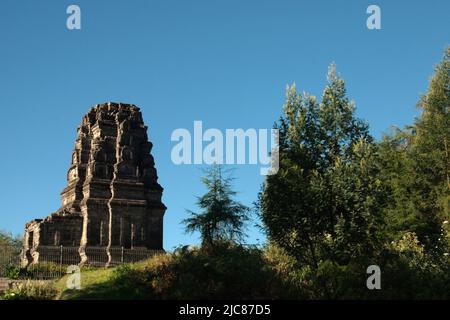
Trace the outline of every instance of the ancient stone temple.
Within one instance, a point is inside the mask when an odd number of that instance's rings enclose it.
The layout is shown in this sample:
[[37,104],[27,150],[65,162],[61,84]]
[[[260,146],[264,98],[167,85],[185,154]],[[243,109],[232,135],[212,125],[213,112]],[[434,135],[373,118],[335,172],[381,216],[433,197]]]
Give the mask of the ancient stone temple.
[[166,208],[161,200],[163,188],[158,184],[154,160],[151,154],[152,143],[148,141],[147,132],[140,110],[134,105],[115,103],[95,105],[84,117],[77,131],[77,136],[70,166],[67,175],[67,186],[61,193],[61,208],[43,220],[39,219],[27,223],[25,229],[23,259],[25,263],[37,263],[43,251],[53,247],[77,247],[80,263],[88,263],[93,258],[89,256],[89,248],[105,248],[105,260],[111,261],[113,248],[162,250],[163,218]]

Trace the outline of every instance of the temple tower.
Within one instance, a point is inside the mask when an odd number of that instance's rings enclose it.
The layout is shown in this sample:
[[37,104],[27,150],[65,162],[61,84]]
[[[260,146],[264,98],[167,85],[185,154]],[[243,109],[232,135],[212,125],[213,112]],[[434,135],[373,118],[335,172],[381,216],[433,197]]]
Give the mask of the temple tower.
[[50,246],[78,246],[82,264],[88,262],[90,258],[86,249],[90,247],[105,247],[110,260],[110,248],[121,247],[128,249],[141,248],[162,250],[163,218],[166,208],[161,200],[163,188],[159,184],[153,156],[151,155],[152,143],[148,141],[147,128],[144,124],[140,109],[133,105],[118,103],[108,103],[94,106],[84,117],[78,129],[70,167],[67,174],[67,186],[61,194],[61,208],[45,220],[35,220],[27,224],[25,230],[24,248],[29,260],[38,262],[40,248]]

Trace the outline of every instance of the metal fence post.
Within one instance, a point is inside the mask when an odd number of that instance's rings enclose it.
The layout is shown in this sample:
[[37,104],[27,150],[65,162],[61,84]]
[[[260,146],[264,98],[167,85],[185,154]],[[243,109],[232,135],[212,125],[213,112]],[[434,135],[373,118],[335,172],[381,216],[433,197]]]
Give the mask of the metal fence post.
[[61,244],[60,249],[60,266],[62,270],[63,258],[63,247]]

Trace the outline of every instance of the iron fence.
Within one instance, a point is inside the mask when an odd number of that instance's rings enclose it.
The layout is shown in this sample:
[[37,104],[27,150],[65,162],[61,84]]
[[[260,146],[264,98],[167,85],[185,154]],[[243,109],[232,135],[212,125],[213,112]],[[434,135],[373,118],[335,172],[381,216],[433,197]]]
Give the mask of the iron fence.
[[59,278],[66,274],[68,266],[81,264],[81,254],[83,254],[87,260],[86,265],[92,267],[101,267],[116,266],[125,263],[135,263],[149,258],[155,255],[164,253],[164,250],[151,250],[143,248],[126,249],[122,247],[115,247],[111,248],[101,247],[87,247],[80,255],[80,247],[50,246],[40,246],[31,256],[28,252],[28,261],[34,261],[23,268],[22,252],[20,248],[9,246],[0,246],[0,278],[29,279],[52,279]]
[[8,273],[11,268],[20,266],[20,257],[21,249],[16,246],[6,245],[1,245],[0,248],[0,278],[4,278],[7,277]]

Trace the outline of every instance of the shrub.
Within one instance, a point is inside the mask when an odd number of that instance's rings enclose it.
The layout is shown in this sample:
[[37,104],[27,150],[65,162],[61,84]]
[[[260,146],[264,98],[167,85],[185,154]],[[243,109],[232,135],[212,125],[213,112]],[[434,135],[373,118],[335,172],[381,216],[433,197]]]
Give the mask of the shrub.
[[116,268],[108,278],[84,288],[76,294],[76,298],[111,299],[268,299],[284,297],[283,284],[274,269],[267,263],[262,250],[254,247],[250,248],[230,243],[217,243],[214,251],[190,247],[181,247],[172,254],[158,255],[144,262],[130,265],[126,264]]
[[65,274],[65,267],[55,263],[49,262],[44,262],[37,264],[28,266],[25,271],[27,278],[38,279],[49,279],[56,278],[60,277]]
[[267,266],[271,269],[278,281],[278,286],[272,286],[272,296],[290,299],[306,299],[312,297],[311,288],[311,279],[309,279],[307,275],[310,271],[308,267],[301,268],[296,259],[288,254],[285,250],[275,244],[271,243],[265,249],[263,253]]
[[129,264],[124,264],[116,268],[111,275],[108,280],[108,285],[111,289],[110,294],[112,298],[141,299],[149,297],[149,287],[146,281],[146,276],[143,270],[136,268]]
[[[245,247],[237,244],[223,243],[217,245],[214,251],[189,246],[181,247],[171,254],[158,255],[146,261],[135,264],[126,264],[110,270],[106,276],[71,294],[71,298],[86,299],[274,299],[441,299],[450,298],[450,260],[447,256],[435,257],[422,252],[421,247],[412,236],[408,235],[404,239],[385,248],[374,258],[358,257],[344,265],[332,260],[320,260],[317,268],[300,264],[297,260],[275,245],[270,245],[263,250],[255,247]],[[381,290],[369,290],[366,285],[368,275],[365,270],[373,263],[381,268]],[[93,271],[91,278],[99,275],[98,271]]]
[[50,300],[54,298],[57,292],[53,284],[49,282],[43,281],[34,281],[28,280],[25,282],[15,283],[12,288],[7,290],[4,294],[2,298],[4,300]]
[[58,278],[65,274],[65,267],[58,264],[47,262],[29,266],[25,268],[20,267],[16,265],[10,265],[6,266],[5,271],[5,275],[7,278],[14,279],[51,279]]
[[161,260],[159,265],[147,266],[146,271],[151,287],[155,297],[165,299],[255,299],[274,298],[271,294],[271,287],[276,281],[275,273],[266,265],[261,250],[254,248],[246,248],[242,246],[228,243],[216,243],[214,252],[197,248],[192,249],[186,248],[178,249],[169,259]]
[[11,265],[10,265],[6,267],[5,272],[5,276],[10,279],[19,279],[23,273],[24,273],[22,268],[17,266]]

